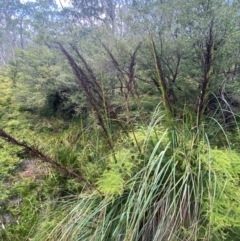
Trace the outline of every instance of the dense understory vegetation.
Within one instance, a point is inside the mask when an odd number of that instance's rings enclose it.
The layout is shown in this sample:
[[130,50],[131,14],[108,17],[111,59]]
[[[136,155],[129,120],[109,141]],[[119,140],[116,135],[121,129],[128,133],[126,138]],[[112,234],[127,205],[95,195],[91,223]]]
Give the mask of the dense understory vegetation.
[[240,179],[239,124],[240,103],[239,82],[240,78],[239,57],[240,50],[239,1],[214,0],[210,1],[87,1],[72,1],[70,6],[61,8],[53,1],[39,1],[23,3],[19,1],[4,1],[0,5],[3,26],[0,30],[1,45],[0,106],[0,239],[6,241],[18,240],[51,241],[99,241],[119,241],[236,240],[240,240],[240,200],[239,183]]

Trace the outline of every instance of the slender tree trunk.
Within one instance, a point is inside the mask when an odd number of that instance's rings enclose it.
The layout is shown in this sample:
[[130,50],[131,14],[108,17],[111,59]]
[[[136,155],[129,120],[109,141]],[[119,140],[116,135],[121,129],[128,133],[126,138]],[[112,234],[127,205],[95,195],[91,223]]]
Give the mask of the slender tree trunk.
[[214,36],[213,29],[214,21],[213,18],[209,27],[209,35],[207,40],[206,38],[205,52],[203,58],[203,77],[200,86],[200,93],[198,97],[197,106],[196,104],[197,116],[197,121],[196,125],[199,126],[200,124],[201,119],[205,104],[206,104],[206,100],[208,93],[208,88],[211,77],[213,65],[213,61],[214,43]]

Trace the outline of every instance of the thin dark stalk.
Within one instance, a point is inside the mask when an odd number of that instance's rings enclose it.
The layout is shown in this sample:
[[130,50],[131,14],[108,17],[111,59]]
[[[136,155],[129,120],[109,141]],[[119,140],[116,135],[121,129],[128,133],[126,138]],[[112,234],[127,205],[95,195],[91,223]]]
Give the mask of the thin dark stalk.
[[[102,116],[101,109],[102,101],[97,100],[93,93],[92,94],[92,89],[94,89],[94,87],[88,85],[88,82],[91,82],[88,78],[84,72],[77,64],[74,60],[73,58],[63,46],[59,43],[57,43],[60,48],[60,49],[64,55],[65,55],[69,62],[74,72],[77,79],[85,92],[86,96],[88,99],[95,112],[100,125],[101,126],[106,137],[106,140],[110,148],[113,149],[113,145],[103,118]],[[95,93],[96,91],[100,97],[101,95],[97,89],[95,88]]]
[[[119,73],[118,77],[121,85],[121,91],[125,98],[126,106],[127,121],[130,126],[132,132],[134,137],[134,140],[140,153],[141,153],[141,149],[136,137],[133,124],[130,116],[129,105],[129,99],[131,94],[134,99],[134,94],[133,90],[134,86],[136,90],[135,77],[135,71],[136,59],[137,53],[141,46],[141,41],[137,46],[134,51],[130,56],[130,63],[127,71],[120,67],[120,65],[117,60],[107,46],[103,43],[102,44],[103,47],[106,51],[110,57],[111,60],[113,64]],[[127,89],[124,93],[122,88]],[[125,86],[123,87],[123,82]]]
[[196,105],[197,113],[197,121],[196,126],[198,127],[200,124],[201,119],[205,104],[207,95],[208,95],[208,88],[212,72],[213,64],[214,41],[214,37],[213,28],[214,20],[212,18],[209,29],[209,36],[207,40],[206,41],[206,48],[204,56],[202,61],[203,63],[203,78],[200,85],[200,93],[198,98],[197,107]]
[[76,46],[70,45],[75,52],[83,64],[84,68],[78,65],[69,52],[65,49],[61,43],[56,42],[62,52],[66,57],[68,59],[69,63],[72,68],[79,83],[82,87],[89,101],[95,112],[99,122],[104,132],[107,141],[109,146],[113,149],[113,144],[110,136],[107,130],[106,124],[104,120],[104,108],[106,107],[108,114],[116,120],[121,127],[125,134],[128,135],[126,129],[121,122],[117,114],[108,99],[107,96],[103,96],[102,88],[101,88],[93,71],[84,58],[78,50]]
[[164,107],[165,107],[167,112],[167,116],[170,117],[170,115],[172,112],[172,107],[168,94],[169,93],[167,84],[167,80],[166,80],[164,72],[162,66],[161,60],[159,56],[158,55],[157,51],[153,38],[150,36],[151,45],[154,58],[154,60],[157,72],[157,77],[159,82],[159,86],[161,90],[161,92],[163,96],[163,101]]

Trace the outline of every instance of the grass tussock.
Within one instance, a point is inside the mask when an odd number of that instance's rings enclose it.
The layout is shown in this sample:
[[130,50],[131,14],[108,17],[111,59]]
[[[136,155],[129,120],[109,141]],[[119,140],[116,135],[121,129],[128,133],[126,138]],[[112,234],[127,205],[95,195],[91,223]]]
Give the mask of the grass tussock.
[[[141,144],[142,155],[137,154],[137,158],[132,158],[134,152],[138,148],[127,149],[125,142],[118,146],[115,155],[115,159],[111,161],[111,154],[104,157],[109,159],[107,168],[96,180],[96,185],[101,194],[97,193],[85,193],[64,198],[57,202],[50,202],[47,210],[33,240],[59,240],[63,241],[72,240],[79,240],[92,241],[96,240],[109,241],[140,241],[151,240],[155,241],[164,240],[223,240],[233,236],[239,237],[237,231],[240,227],[239,216],[240,212],[239,205],[240,198],[238,192],[240,168],[240,154],[228,147],[220,148],[214,147],[215,141],[209,137],[204,124],[200,125],[198,129],[192,127],[190,118],[186,117],[184,121],[173,123],[165,130],[162,126],[166,126],[164,115],[157,109],[154,113],[149,125],[135,134]],[[54,212],[54,217],[48,214]]]

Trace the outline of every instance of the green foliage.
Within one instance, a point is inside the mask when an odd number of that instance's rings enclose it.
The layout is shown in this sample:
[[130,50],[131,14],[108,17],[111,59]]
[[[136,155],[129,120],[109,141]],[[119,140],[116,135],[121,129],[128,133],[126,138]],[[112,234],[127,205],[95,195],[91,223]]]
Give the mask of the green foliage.
[[[239,90],[239,25],[238,1],[207,1],[122,1],[102,1],[85,1],[71,1],[75,8],[57,10],[53,1],[39,1],[23,4],[18,1],[4,1],[2,15],[5,29],[0,29],[0,39],[9,40],[9,48],[5,41],[2,46],[1,57],[2,66],[8,65],[8,70],[1,68],[7,76],[0,76],[0,127],[21,141],[37,147],[45,154],[55,160],[65,168],[83,177],[92,188],[59,172],[55,168],[45,165],[21,149],[0,140],[0,220],[2,227],[0,234],[1,240],[63,240],[135,241],[146,240],[240,240],[239,176],[240,168],[238,113],[240,109]],[[13,7],[9,13],[7,6]],[[171,114],[165,111],[167,107]]]
[[29,228],[37,221],[37,210],[40,206],[41,202],[38,198],[40,187],[36,188],[36,183],[32,179],[22,178],[19,174],[22,170],[20,167],[21,162],[22,162],[18,156],[20,152],[20,149],[13,146],[6,145],[5,143],[1,142],[0,155],[0,166],[1,170],[0,181],[1,185],[0,200],[1,205],[0,212],[0,220],[2,227],[0,234],[0,240],[22,240],[23,237],[27,237],[29,232]]
[[110,197],[110,198],[115,195],[121,195],[123,192],[124,188],[124,184],[125,184],[121,174],[114,170],[108,170],[104,172],[102,178],[98,181],[98,185],[99,191],[105,195],[111,196]]
[[206,213],[211,212],[210,219],[210,224],[213,231],[213,236],[215,236],[215,239],[223,239],[224,236],[226,240],[230,239],[229,235],[229,231],[235,228],[239,229],[240,225],[239,214],[240,211],[239,206],[239,194],[238,190],[239,186],[239,178],[240,166],[239,161],[240,155],[232,150],[223,150],[213,149],[210,153],[210,158],[209,163],[206,163],[211,171],[212,175],[209,177],[211,182],[208,188],[208,193],[209,203],[205,204]]
[[[0,240],[27,240],[29,236],[29,233],[37,221],[43,200],[45,200],[53,187],[45,185],[47,182],[47,177],[45,183],[41,179],[45,174],[45,168],[38,164],[33,164],[38,161],[31,159],[33,158],[29,153],[25,153],[18,147],[6,143],[1,140],[0,143],[0,167],[1,171],[0,178],[1,187],[0,194],[0,219],[1,225],[0,236]],[[25,112],[19,111],[19,105],[15,102],[13,97],[14,89],[13,83],[6,77],[0,76],[0,114],[0,128],[3,128],[20,139],[31,142],[35,139],[35,145],[36,143],[36,132],[38,132],[38,126],[34,126],[32,122],[35,122],[34,117],[30,114]],[[40,136],[44,136],[39,134],[38,143],[41,143]],[[42,141],[45,141],[46,136]]]
[[[15,86],[14,90],[16,99],[26,107],[24,108],[37,112],[39,112],[43,115],[50,116],[57,113],[68,114],[81,113],[85,106],[83,102],[85,101],[79,90],[79,86],[77,85],[66,61],[53,50],[43,46],[37,47],[31,46],[27,51],[19,50],[16,53],[17,57],[15,62],[10,63],[9,77],[15,82]],[[34,95],[30,95],[31,92],[34,92]],[[61,70],[65,68],[65,72]]]
[[[30,177],[19,179],[22,171],[18,156],[22,155],[20,149],[2,143],[1,162],[2,175],[1,182],[6,189],[1,195],[2,215],[11,215],[12,223],[5,223],[6,229],[1,233],[3,240],[11,240],[15,237],[24,237],[36,240],[109,240],[123,239],[128,240],[163,240],[167,238],[173,240],[177,237],[183,240],[190,237],[193,241],[199,238],[205,240],[211,236],[211,240],[228,239],[239,230],[239,198],[237,193],[239,180],[239,154],[225,146],[213,148],[216,142],[209,137],[203,124],[198,129],[193,128],[196,118],[186,110],[182,121],[168,122],[161,113],[161,105],[146,119],[140,118],[142,123],[130,130],[127,137],[117,129],[109,129],[114,141],[114,151],[109,149],[100,129],[95,120],[90,118],[73,120],[71,124],[63,120],[55,118],[49,119],[44,118],[36,120],[35,116],[27,111],[20,111],[13,103],[10,83],[1,82],[9,92],[10,102],[6,103],[15,111],[4,113],[1,120],[2,126],[21,138],[32,142],[37,132],[39,139],[34,141],[40,147],[66,167],[84,175],[97,188],[93,194],[85,190],[82,184],[51,171],[48,178],[37,177],[37,182]],[[152,120],[147,127],[144,123],[148,119]],[[163,229],[156,229],[159,225],[168,229]],[[18,128],[25,129],[23,133],[19,132]],[[5,108],[3,100],[1,108]],[[32,121],[35,125],[28,125]],[[26,121],[25,117],[32,118]],[[17,206],[14,200],[18,200]],[[219,128],[221,134],[223,129]]]
[[[163,240],[167,239],[172,240],[178,239],[183,240],[189,237],[193,240],[208,240],[220,240],[236,238],[239,227],[239,199],[238,195],[239,175],[239,163],[240,154],[228,148],[222,149],[211,147],[204,129],[199,129],[197,133],[191,130],[190,119],[182,124],[175,123],[175,128],[164,132],[160,127],[163,123],[163,118],[159,117],[157,110],[152,117],[152,122],[147,129],[136,131],[135,135],[142,146],[142,150],[152,150],[144,160],[137,160],[132,157],[137,149],[131,143],[130,139],[126,142],[120,142],[114,158],[110,155],[104,157],[109,159],[104,171],[99,176],[97,181],[98,189],[105,198],[100,198],[98,193],[93,194],[83,193],[77,196],[67,197],[43,216],[45,221],[41,221],[40,226],[41,231],[36,234],[35,240],[51,240],[55,239],[68,240],[116,240],[120,239],[127,240]],[[158,229],[159,225],[168,229]],[[50,212],[54,212],[54,216],[49,216]],[[45,226],[51,224],[50,228]]]

